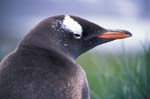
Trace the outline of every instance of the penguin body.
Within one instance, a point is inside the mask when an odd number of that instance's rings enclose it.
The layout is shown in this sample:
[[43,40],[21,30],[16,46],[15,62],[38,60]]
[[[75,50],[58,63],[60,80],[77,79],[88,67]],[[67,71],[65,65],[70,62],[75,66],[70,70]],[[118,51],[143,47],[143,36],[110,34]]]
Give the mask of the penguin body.
[[[17,50],[2,62],[1,65],[5,65],[5,67],[3,67],[3,71],[1,72],[0,95],[0,99],[62,99],[63,96],[63,99],[88,99],[86,98],[82,98],[82,90],[84,93],[84,83],[88,89],[86,78],[84,73],[81,67],[75,64],[72,60],[66,59],[65,58],[59,55],[58,57],[57,53],[48,51],[44,51],[40,49],[32,48],[31,49],[27,47],[28,48],[21,48]],[[85,97],[89,97],[87,92]],[[56,60],[60,60],[59,62]],[[55,66],[57,65],[58,67]]]
[[[116,32],[117,31],[107,30],[93,23],[81,18],[75,16],[62,15],[56,16],[48,18],[38,24],[34,29],[29,32],[19,44],[15,51],[13,52],[4,59],[2,61],[0,64],[0,99],[90,99],[90,96],[88,84],[85,73],[81,66],[75,63],[75,59],[83,53],[96,46],[100,44],[114,40],[114,36],[108,39],[108,33],[106,36],[102,35],[106,32]],[[120,31],[125,34],[130,35],[130,33],[126,31]]]

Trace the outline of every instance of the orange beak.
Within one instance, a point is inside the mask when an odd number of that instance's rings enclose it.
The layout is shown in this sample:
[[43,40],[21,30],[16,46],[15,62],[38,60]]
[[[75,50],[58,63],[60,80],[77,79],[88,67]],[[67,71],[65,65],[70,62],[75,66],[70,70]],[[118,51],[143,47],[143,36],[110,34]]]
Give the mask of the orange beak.
[[97,37],[107,39],[120,39],[127,38],[132,36],[132,34],[127,31],[121,30],[115,31],[109,30],[111,31],[107,31],[103,33],[97,35]]

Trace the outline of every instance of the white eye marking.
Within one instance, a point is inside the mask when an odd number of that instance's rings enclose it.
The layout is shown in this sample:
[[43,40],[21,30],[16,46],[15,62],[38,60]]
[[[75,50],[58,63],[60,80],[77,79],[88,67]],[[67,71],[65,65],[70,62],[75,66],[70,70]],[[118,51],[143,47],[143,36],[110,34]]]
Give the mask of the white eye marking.
[[63,25],[62,28],[66,29],[74,33],[74,37],[76,37],[78,39],[82,37],[82,26],[76,21],[70,17],[71,16],[66,15],[63,21]]

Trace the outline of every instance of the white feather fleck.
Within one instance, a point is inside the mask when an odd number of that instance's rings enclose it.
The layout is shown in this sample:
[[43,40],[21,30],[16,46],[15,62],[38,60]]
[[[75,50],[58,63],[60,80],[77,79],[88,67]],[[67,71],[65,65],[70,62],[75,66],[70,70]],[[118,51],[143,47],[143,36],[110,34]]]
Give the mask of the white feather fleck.
[[65,44],[64,44],[65,47],[69,45]]

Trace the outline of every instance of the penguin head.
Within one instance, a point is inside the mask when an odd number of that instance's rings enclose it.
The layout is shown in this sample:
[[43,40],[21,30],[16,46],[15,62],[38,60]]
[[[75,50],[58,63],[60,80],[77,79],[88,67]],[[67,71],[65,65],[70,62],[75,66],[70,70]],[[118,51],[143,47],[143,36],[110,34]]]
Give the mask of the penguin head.
[[46,49],[54,49],[59,51],[73,58],[77,58],[79,56],[83,53],[95,47],[100,44],[101,44],[118,39],[121,39],[126,38],[131,36],[131,33],[125,30],[114,30],[106,29],[96,24],[82,18],[76,16],[68,15],[61,15],[57,16],[54,16],[46,19],[41,22],[24,38],[23,42],[29,42],[23,44],[30,44]]

